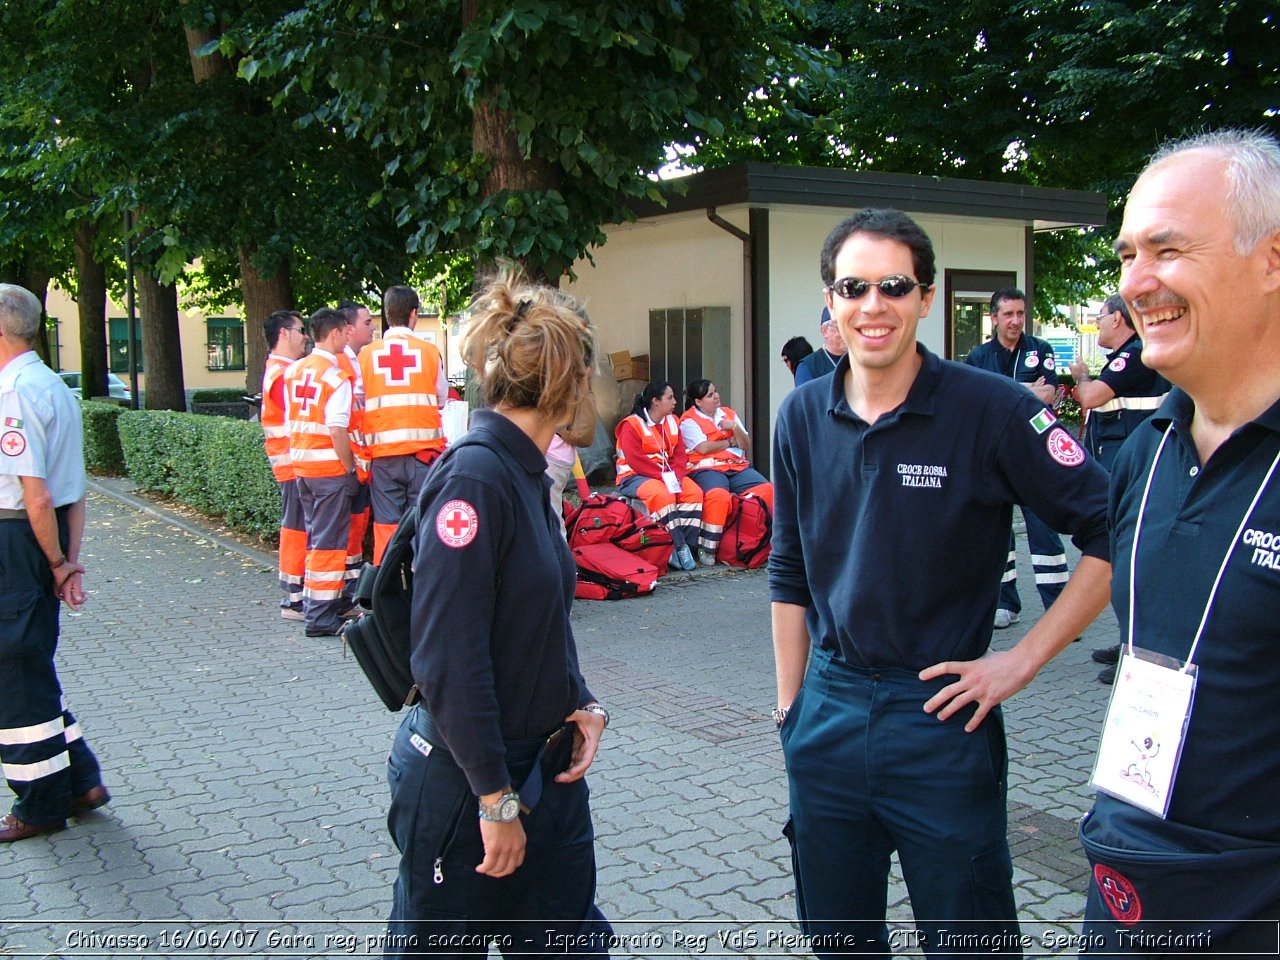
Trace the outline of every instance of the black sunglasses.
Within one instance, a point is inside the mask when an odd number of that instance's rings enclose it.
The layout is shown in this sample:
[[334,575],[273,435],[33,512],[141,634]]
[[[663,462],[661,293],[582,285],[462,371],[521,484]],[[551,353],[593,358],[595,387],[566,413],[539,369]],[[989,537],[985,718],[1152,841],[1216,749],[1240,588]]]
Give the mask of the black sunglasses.
[[857,300],[866,295],[872,286],[876,286],[882,295],[891,299],[899,299],[908,295],[916,288],[927,289],[929,285],[922,284],[910,277],[903,275],[890,275],[874,283],[857,277],[847,277],[836,280],[827,288],[842,298],[848,300]]

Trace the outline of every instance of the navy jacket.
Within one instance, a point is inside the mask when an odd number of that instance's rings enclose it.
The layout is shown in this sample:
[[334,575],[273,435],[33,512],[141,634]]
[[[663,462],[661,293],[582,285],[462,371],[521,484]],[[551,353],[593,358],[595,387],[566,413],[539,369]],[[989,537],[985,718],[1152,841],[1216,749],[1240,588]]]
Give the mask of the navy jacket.
[[1116,396],[1112,400],[1088,412],[1085,437],[1086,447],[1104,466],[1110,468],[1121,445],[1156,409],[1159,400],[1170,391],[1170,384],[1157,372],[1145,366],[1142,360],[1143,342],[1134,334],[1120,347],[1109,354],[1097,380],[1111,388]]
[[1055,358],[1052,347],[1047,341],[1024,333],[1013,350],[1005,349],[996,336],[970,351],[964,363],[1025,383],[1033,383],[1043,376],[1048,382],[1056,385],[1057,377]]
[[492,411],[477,410],[469,433],[486,444],[461,446],[439,462],[423,490],[415,552],[411,669],[434,723],[477,796],[495,791],[510,783],[503,742],[548,736],[578,707],[594,699],[580,673],[570,619],[577,570],[557,519],[551,512],[544,457],[530,438],[508,419]]

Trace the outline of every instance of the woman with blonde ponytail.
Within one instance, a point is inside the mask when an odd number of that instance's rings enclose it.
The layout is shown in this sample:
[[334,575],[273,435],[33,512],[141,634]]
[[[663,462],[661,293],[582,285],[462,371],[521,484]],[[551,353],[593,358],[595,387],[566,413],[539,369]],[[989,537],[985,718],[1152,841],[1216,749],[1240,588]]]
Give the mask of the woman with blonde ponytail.
[[395,945],[386,955],[487,955],[487,949],[458,950],[455,935],[477,945],[496,935],[504,953],[606,957],[611,928],[595,904],[594,840],[585,778],[609,718],[582,678],[569,619],[577,571],[547,493],[545,455],[553,435],[568,422],[588,388],[595,341],[587,315],[573,299],[553,288],[529,283],[506,269],[474,299],[461,354],[474,373],[485,408],[474,412],[470,431],[438,461],[420,497],[412,614],[411,669],[423,699],[402,722],[388,761],[392,800],[388,823],[402,856],[390,924]]

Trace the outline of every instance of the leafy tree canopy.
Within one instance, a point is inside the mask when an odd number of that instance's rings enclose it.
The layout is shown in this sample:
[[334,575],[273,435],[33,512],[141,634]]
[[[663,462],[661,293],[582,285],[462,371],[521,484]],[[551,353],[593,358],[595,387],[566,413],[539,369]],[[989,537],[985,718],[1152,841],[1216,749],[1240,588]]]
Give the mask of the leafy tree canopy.
[[239,74],[246,79],[274,78],[279,106],[310,96],[316,104],[301,124],[335,126],[391,155],[384,166],[385,192],[399,223],[411,226],[410,252],[470,248],[482,261],[504,256],[523,261],[532,271],[554,278],[604,237],[599,225],[628,219],[632,202],[662,197],[650,174],[662,165],[666,144],[720,136],[741,108],[743,92],[761,86],[768,77],[777,25],[798,7],[797,0],[761,4],[747,0],[642,0],[587,4],[561,0],[522,0],[509,4],[407,0],[309,0],[263,34],[227,38],[223,50],[247,49]]

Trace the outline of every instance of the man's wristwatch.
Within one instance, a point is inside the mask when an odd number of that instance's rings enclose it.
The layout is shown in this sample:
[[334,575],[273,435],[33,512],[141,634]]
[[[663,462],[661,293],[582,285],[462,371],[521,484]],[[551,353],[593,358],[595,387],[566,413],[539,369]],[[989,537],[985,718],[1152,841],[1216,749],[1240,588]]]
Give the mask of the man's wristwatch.
[[483,799],[479,799],[479,815],[480,819],[493,822],[508,823],[515,821],[519,816],[521,808],[519,794],[513,790],[503,793],[493,804],[486,804]]
[[790,707],[783,707],[779,706],[774,708],[772,712],[772,718],[775,723],[776,728],[780,729],[785,721],[789,711]]
[[579,707],[582,711],[598,715],[603,718],[605,728],[609,726],[610,716],[607,710],[597,702],[592,702]]

